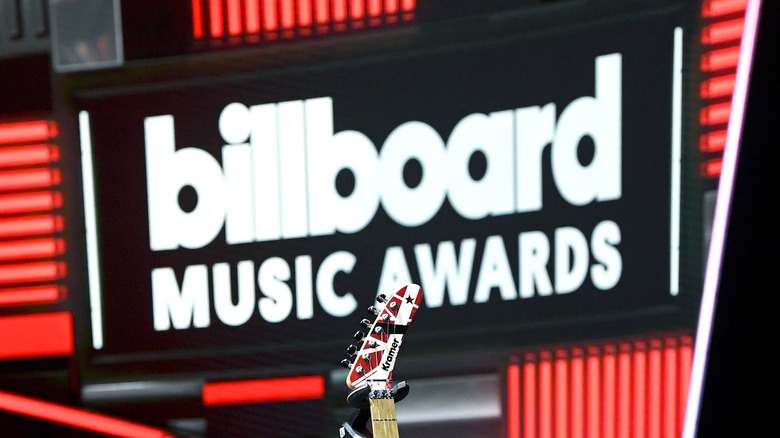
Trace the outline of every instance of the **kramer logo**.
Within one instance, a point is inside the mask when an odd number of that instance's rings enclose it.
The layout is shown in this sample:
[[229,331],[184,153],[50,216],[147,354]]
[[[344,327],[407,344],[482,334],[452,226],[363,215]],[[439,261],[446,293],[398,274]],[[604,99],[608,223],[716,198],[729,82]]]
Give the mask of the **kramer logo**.
[[391,347],[383,364],[382,365],[382,369],[387,372],[389,372],[391,368],[394,361],[397,350],[400,344],[397,339],[394,338]]

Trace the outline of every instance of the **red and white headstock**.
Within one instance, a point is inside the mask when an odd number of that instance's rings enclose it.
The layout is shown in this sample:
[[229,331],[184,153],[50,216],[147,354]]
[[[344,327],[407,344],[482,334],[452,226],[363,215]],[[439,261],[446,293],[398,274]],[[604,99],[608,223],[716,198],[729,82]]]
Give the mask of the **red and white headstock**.
[[381,294],[376,300],[383,305],[378,309],[373,306],[369,308],[369,312],[377,314],[372,324],[369,320],[360,321],[362,325],[368,329],[368,333],[359,332],[355,334],[355,339],[361,343],[359,349],[351,345],[347,352],[353,357],[353,361],[346,360],[341,363],[350,368],[346,381],[347,386],[352,389],[365,383],[369,380],[390,380],[400,347],[407,329],[420,305],[423,293],[421,288],[415,284],[410,284],[403,287],[389,298],[385,298]]

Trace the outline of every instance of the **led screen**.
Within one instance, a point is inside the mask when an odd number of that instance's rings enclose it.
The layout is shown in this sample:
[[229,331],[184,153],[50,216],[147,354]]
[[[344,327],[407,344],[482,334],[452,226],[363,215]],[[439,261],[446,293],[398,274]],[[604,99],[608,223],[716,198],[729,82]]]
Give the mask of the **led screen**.
[[682,111],[690,74],[683,53],[687,23],[680,8],[662,8],[641,14],[617,10],[568,17],[568,23],[525,28],[517,17],[479,27],[472,35],[420,34],[382,50],[358,49],[352,54],[252,66],[250,61],[214,63],[209,71],[119,86],[73,87],[74,117],[78,118],[87,199],[94,195],[94,210],[86,212],[90,254],[90,365],[118,372],[214,371],[239,366],[246,368],[314,367],[336,363],[343,345],[377,292],[391,293],[407,282],[420,283],[426,295],[407,355],[496,349],[690,327],[691,294],[696,294],[700,270],[680,272],[680,265],[697,268],[700,240],[695,191],[686,173],[691,157],[681,142],[689,127]]

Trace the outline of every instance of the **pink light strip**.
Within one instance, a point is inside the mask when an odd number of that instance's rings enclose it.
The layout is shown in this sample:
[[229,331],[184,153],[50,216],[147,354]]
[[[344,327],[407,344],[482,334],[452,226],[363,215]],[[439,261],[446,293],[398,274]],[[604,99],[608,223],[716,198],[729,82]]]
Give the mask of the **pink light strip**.
[[747,8],[736,79],[722,168],[719,184],[711,238],[705,275],[701,307],[698,322],[684,426],[681,438],[695,438],[698,423],[702,389],[710,340],[727,227],[741,137],[747,96],[758,24],[761,0],[749,0]]

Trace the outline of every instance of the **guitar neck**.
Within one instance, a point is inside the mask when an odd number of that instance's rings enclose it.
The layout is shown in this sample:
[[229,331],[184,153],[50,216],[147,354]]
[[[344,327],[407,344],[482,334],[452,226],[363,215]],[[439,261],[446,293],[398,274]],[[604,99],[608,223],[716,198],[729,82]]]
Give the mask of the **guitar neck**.
[[369,398],[373,433],[374,438],[399,438],[394,400],[392,397]]
[[[351,344],[346,351],[351,356],[340,363],[351,370],[347,374],[346,385],[353,390],[347,400],[358,400],[363,424],[366,420],[364,398],[368,395],[374,438],[399,438],[395,406],[395,395],[400,400],[409,392],[408,386],[402,381],[394,389],[391,385],[393,368],[405,333],[421,303],[423,293],[419,285],[409,284],[400,289],[388,299],[383,295],[377,296],[377,302],[385,304],[381,309],[371,306],[367,311],[377,316],[373,323],[365,318],[360,324],[368,329],[367,334],[359,331],[353,337],[362,344],[361,349]],[[346,436],[344,426],[341,430],[341,437]],[[348,428],[353,426],[347,423]]]

